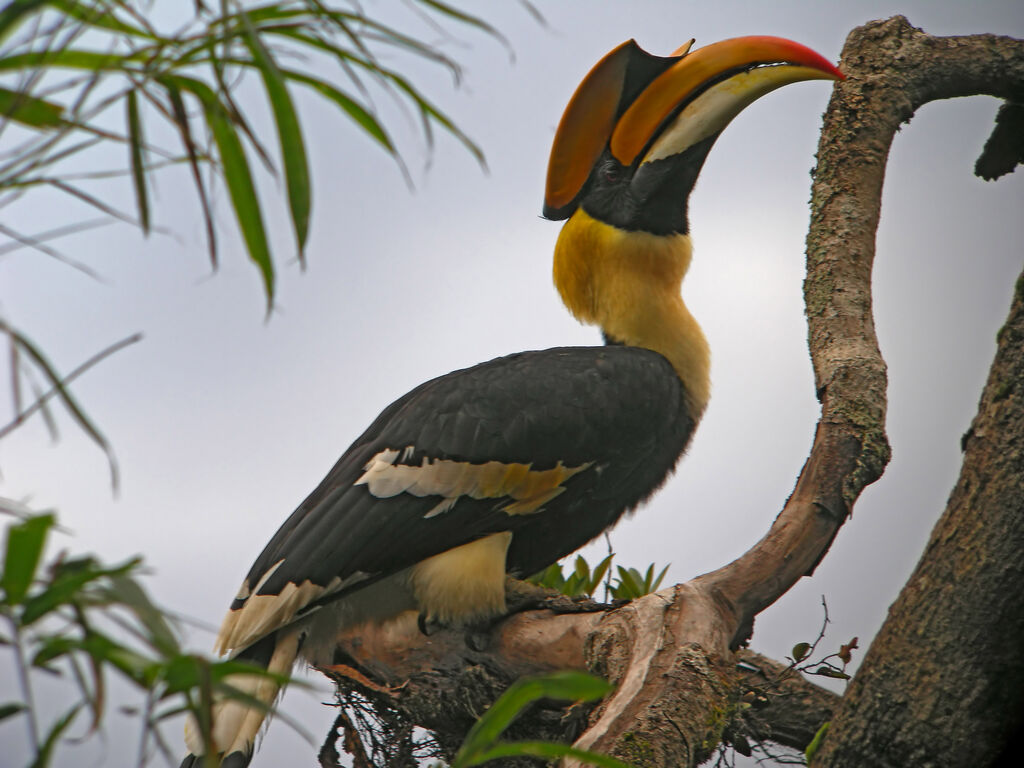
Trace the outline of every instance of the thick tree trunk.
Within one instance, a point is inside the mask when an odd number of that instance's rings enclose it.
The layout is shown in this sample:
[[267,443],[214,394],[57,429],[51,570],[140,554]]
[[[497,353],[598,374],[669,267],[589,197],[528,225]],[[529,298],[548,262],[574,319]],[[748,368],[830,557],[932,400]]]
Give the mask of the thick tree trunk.
[[964,440],[965,458],[959,481],[917,567],[890,611],[885,625],[872,644],[813,765],[831,768],[928,766],[990,766],[1009,745],[1010,737],[1024,719],[1024,346],[1024,278],[1022,274],[1008,322],[1001,331],[999,349],[981,400],[980,410]]

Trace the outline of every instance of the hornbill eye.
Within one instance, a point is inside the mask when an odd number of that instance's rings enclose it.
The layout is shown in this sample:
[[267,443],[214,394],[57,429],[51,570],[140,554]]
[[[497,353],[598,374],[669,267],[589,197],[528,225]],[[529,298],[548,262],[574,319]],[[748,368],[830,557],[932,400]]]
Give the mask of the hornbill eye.
[[623,169],[621,165],[613,159],[607,159],[600,169],[601,177],[604,181],[613,184],[617,183],[623,178]]

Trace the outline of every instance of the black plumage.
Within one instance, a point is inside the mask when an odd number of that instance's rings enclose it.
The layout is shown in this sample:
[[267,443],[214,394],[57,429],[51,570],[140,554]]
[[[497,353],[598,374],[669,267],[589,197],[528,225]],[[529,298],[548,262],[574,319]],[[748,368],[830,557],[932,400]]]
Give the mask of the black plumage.
[[[683,451],[695,424],[684,406],[682,383],[664,357],[650,350],[620,346],[553,349],[520,353],[454,372],[424,383],[386,408],[346,452],[317,487],[279,529],[254,564],[245,581],[254,586],[271,567],[284,560],[255,594],[278,595],[285,585],[309,580],[320,586],[363,572],[373,579],[393,573],[437,553],[493,533],[510,530],[514,533],[507,561],[509,570],[525,576],[572,552],[607,528],[659,486]],[[387,498],[375,498],[365,485],[354,485],[371,459],[386,448],[406,452],[396,464],[419,467],[423,459],[446,459],[478,465],[488,461],[529,464],[535,470],[592,463],[592,467],[567,480],[566,491],[532,514],[510,515],[502,510],[509,498],[459,498],[450,510],[425,519],[438,497],[418,497],[403,493]],[[241,608],[245,600],[236,600],[232,608]]]

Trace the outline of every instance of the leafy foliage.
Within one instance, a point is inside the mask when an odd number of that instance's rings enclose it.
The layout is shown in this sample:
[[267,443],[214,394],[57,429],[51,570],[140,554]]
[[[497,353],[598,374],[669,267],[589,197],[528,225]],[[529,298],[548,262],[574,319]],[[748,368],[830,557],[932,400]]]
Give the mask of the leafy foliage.
[[609,553],[592,571],[588,562],[581,556],[576,557],[573,570],[568,576],[564,574],[560,563],[553,564],[546,569],[530,577],[528,581],[560,592],[570,597],[593,596],[601,584],[605,582],[607,596],[617,600],[633,600],[658,590],[669,566],[665,566],[655,577],[654,564],[649,565],[645,573],[641,574],[637,569],[616,566],[617,574],[614,581],[606,578],[611,567],[614,555]]
[[612,563],[613,555],[608,555],[592,571],[588,562],[581,556],[576,557],[573,571],[566,577],[563,573],[561,563],[555,563],[527,580],[533,583],[555,590],[570,597],[587,596],[593,596],[597,589],[605,578]]
[[655,577],[654,572],[654,564],[650,564],[644,574],[633,568],[624,568],[617,565],[618,578],[616,583],[611,586],[610,591],[613,599],[632,600],[657,591],[669,566],[665,566]]
[[[49,241],[116,219],[136,224],[147,234],[158,226],[150,194],[158,170],[186,166],[194,185],[213,267],[219,264],[218,234],[213,217],[218,178],[223,184],[245,249],[262,278],[268,314],[274,303],[277,263],[265,228],[266,205],[258,198],[254,162],[283,179],[297,256],[303,265],[312,212],[311,176],[296,97],[303,90],[327,105],[405,169],[395,143],[374,110],[373,88],[414,113],[429,147],[437,128],[450,134],[483,164],[483,152],[406,76],[381,60],[423,63],[446,70],[458,82],[459,64],[416,36],[368,15],[355,0],[340,7],[317,0],[160,4],[180,16],[159,27],[154,9],[142,12],[132,0],[14,0],[0,9],[0,208],[7,207],[36,189],[52,189],[101,213],[99,219],[76,223],[65,221],[47,232],[18,232],[12,216],[0,224],[0,255],[25,247],[93,273],[49,246]],[[46,401],[52,397],[62,402],[77,424],[109,457],[113,486],[117,486],[117,467],[107,440],[68,391],[68,382],[24,331],[0,319],[0,333],[9,339],[14,418],[0,429],[2,437],[40,410],[54,432]],[[441,22],[503,38],[488,23],[437,0],[412,0],[411,5],[433,35]],[[273,150],[253,125],[251,111],[236,101],[240,88],[255,77],[261,85],[277,141]],[[135,211],[120,210],[106,191],[109,179],[129,178]],[[130,342],[126,339],[102,351],[85,367]],[[124,166],[109,167],[111,150],[125,158]],[[168,137],[169,146],[159,146],[152,137]]]
[[[266,671],[241,662],[215,661],[182,651],[175,630],[138,581],[142,566],[139,558],[109,567],[93,557],[61,554],[45,564],[43,554],[57,523],[53,513],[35,514],[14,502],[0,499],[0,510],[17,519],[6,527],[0,577],[0,620],[4,625],[5,643],[11,646],[23,701],[4,702],[0,709],[0,720],[15,717],[25,718],[34,756],[33,767],[48,766],[64,735],[84,711],[90,715],[89,736],[101,730],[106,712],[106,679],[111,673],[129,682],[145,703],[142,709],[138,764],[142,766],[157,748],[170,760],[175,759],[158,730],[166,719],[189,711],[200,724],[205,743],[210,745],[209,710],[214,694],[252,700],[231,686],[231,675],[252,674],[275,677]],[[33,698],[33,678],[43,673],[63,679],[72,692],[65,697],[66,707],[52,722],[43,723]]]
[[[357,9],[335,10],[316,0],[217,4],[218,12],[196,2],[194,15],[180,31],[162,33],[127,0],[26,0],[9,5],[0,17],[0,74],[8,76],[16,87],[0,89],[0,130],[17,123],[25,140],[5,152],[0,168],[0,195],[13,196],[37,186],[52,186],[107,213],[115,212],[110,204],[54,173],[54,166],[98,145],[115,144],[125,148],[136,199],[136,222],[148,233],[153,214],[147,191],[153,171],[167,164],[188,163],[207,224],[210,258],[217,265],[217,243],[213,222],[211,181],[202,174],[203,165],[220,170],[247,252],[262,274],[269,310],[274,296],[274,267],[250,163],[250,153],[274,171],[271,154],[235,100],[235,93],[247,74],[259,75],[278,137],[277,156],[284,178],[298,257],[303,260],[311,212],[311,186],[306,150],[292,89],[304,88],[334,107],[383,150],[397,157],[395,144],[373,113],[364,79],[371,79],[416,109],[429,142],[435,125],[455,136],[482,163],[482,152],[457,126],[404,76],[380,64],[377,49],[395,51],[448,68],[457,79],[459,66],[435,49]],[[169,124],[181,143],[179,152],[155,147],[146,141],[148,119]],[[485,22],[434,1],[419,0],[425,10],[496,35]],[[320,75],[327,60],[333,61],[356,93],[345,92]],[[111,130],[106,118],[112,110],[124,113],[124,133]],[[55,72],[71,72],[68,80],[54,82]]]

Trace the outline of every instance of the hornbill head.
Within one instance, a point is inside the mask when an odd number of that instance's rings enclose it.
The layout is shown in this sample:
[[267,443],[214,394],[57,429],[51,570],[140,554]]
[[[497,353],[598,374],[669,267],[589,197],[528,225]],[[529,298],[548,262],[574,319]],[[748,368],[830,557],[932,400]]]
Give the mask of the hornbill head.
[[795,42],[776,37],[753,36],[730,39],[690,51],[692,40],[668,57],[651,56],[631,40],[615,48],[596,64],[576,90],[558,126],[549,161],[543,215],[550,219],[567,219],[581,208],[592,218],[622,230],[662,235],[687,233],[687,200],[708,152],[724,127],[744,108],[759,97],[785,84],[812,79],[842,79],[842,74],[822,56]]

